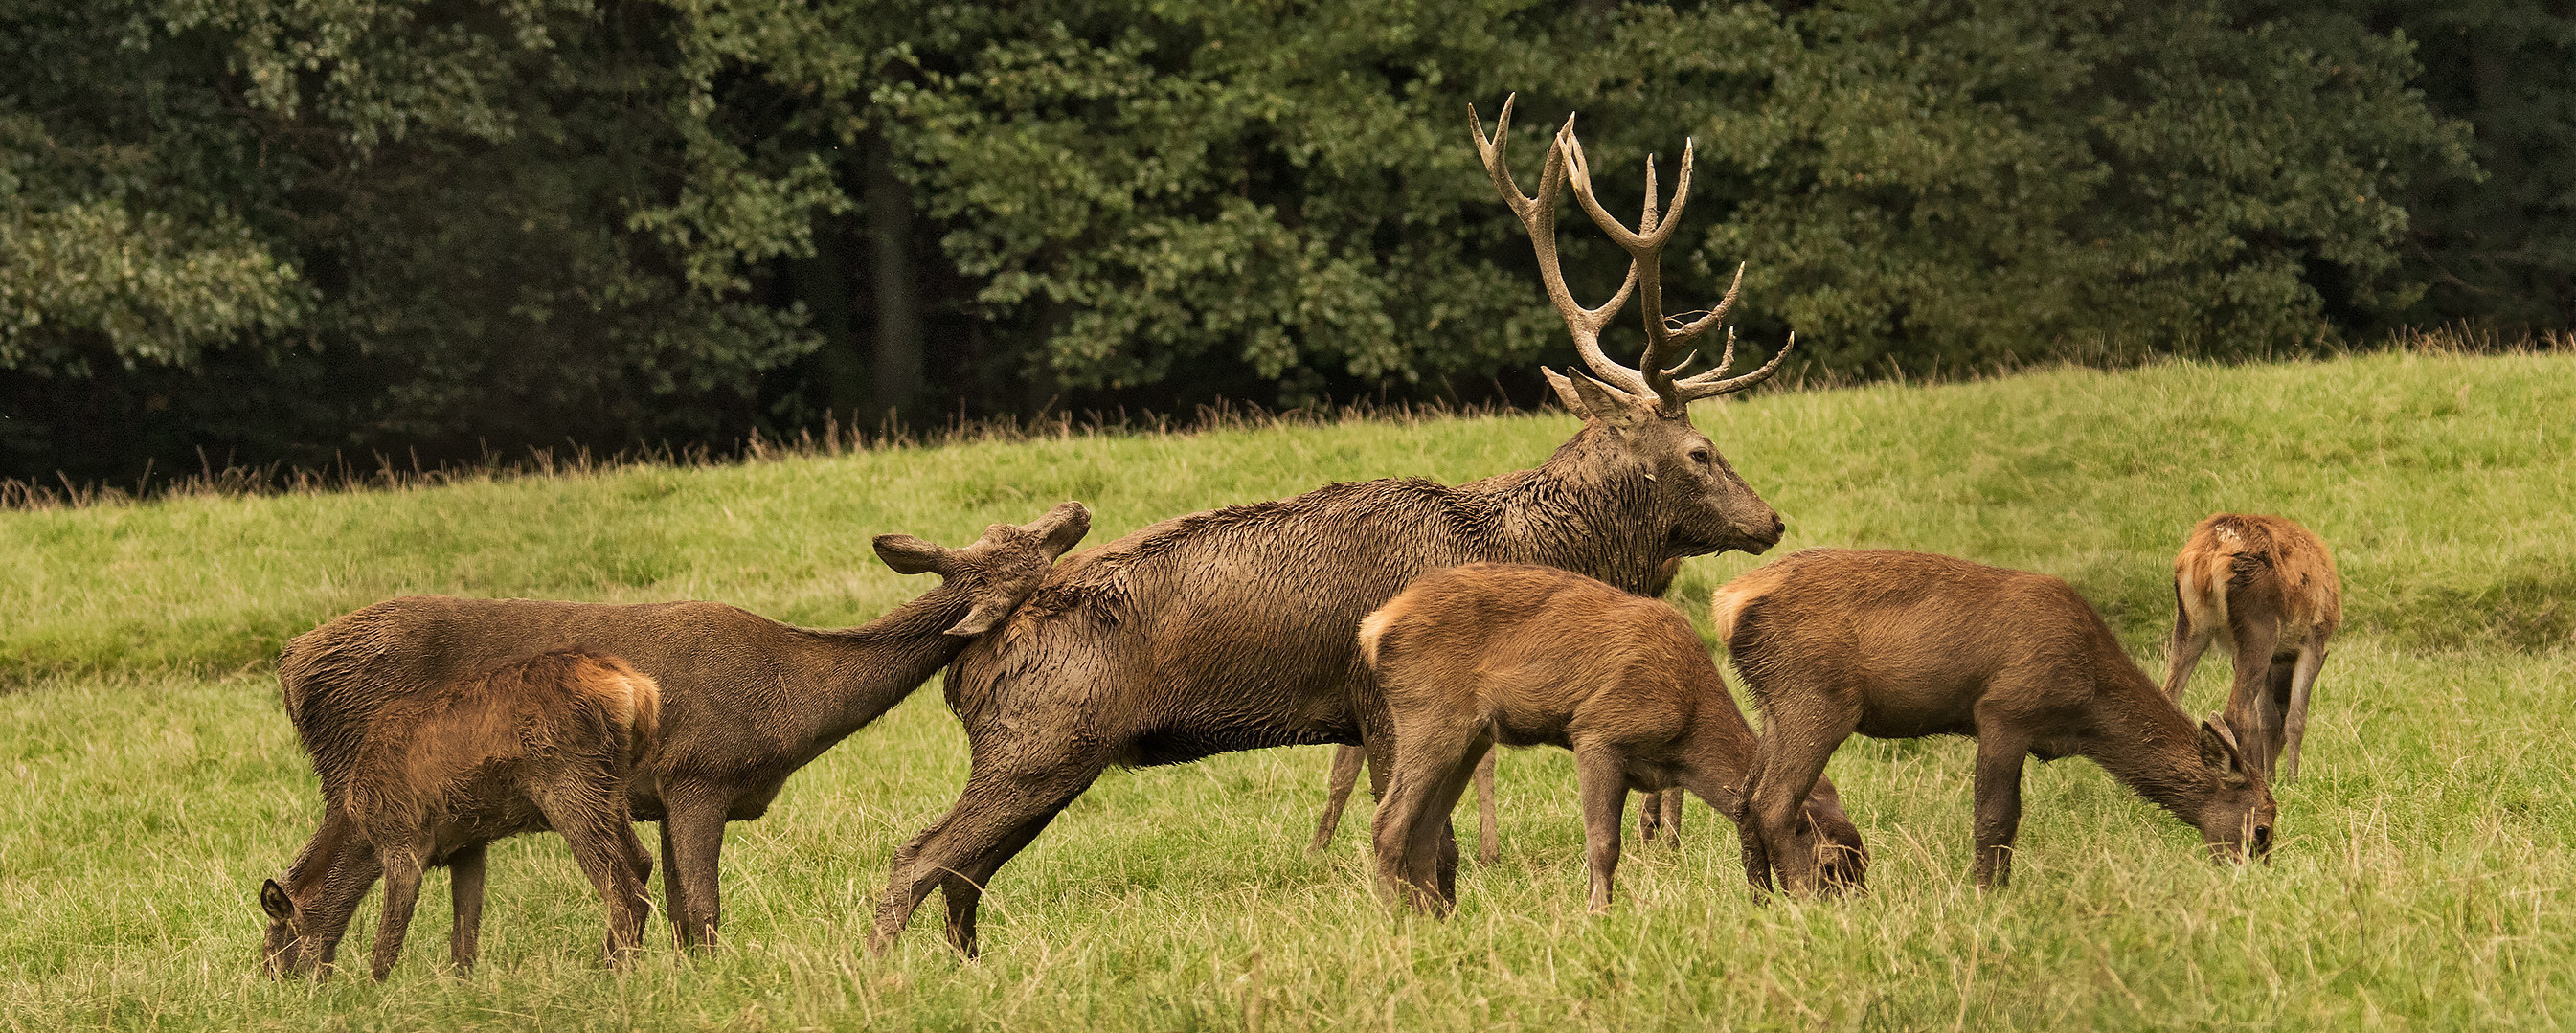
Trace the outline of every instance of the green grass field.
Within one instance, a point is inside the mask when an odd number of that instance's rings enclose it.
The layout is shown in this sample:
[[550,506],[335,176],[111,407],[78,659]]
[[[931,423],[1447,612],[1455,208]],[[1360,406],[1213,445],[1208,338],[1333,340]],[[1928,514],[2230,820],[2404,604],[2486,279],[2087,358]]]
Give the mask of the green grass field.
[[[444,972],[445,879],[432,876],[406,958],[391,982],[274,983],[256,976],[258,882],[283,866],[319,814],[319,793],[276,699],[271,660],[284,638],[376,598],[422,591],[608,600],[715,598],[803,624],[857,623],[928,587],[877,563],[868,536],[896,529],[959,545],[991,521],[1026,521],[1065,497],[1093,506],[1095,543],[1170,514],[1297,493],[1329,480],[1417,474],[1454,482],[1538,463],[1574,426],[1557,415],[1060,438],[401,489],[0,513],[0,1027],[8,1029],[733,1029],[875,1028],[1858,1029],[2550,1028],[2576,1017],[2576,355],[2387,353],[2317,363],[2048,371],[1981,383],[1780,393],[1700,407],[1698,422],[1790,524],[1782,550],[1826,544],[1919,548],[2064,575],[2104,610],[2151,672],[2161,672],[2170,558],[2193,520],[2229,508],[2293,515],[2338,549],[2348,622],[2320,682],[2302,782],[2281,792],[2283,842],[2269,866],[2221,868],[2199,861],[2195,835],[2079,759],[2031,767],[2014,887],[1982,896],[1968,886],[1969,743],[1854,741],[1830,768],[1875,854],[1871,892],[1855,900],[1758,902],[1742,888],[1731,828],[1695,805],[1679,851],[1630,844],[1614,915],[1588,919],[1570,762],[1561,751],[1512,752],[1502,763],[1503,860],[1461,872],[1461,911],[1447,922],[1392,914],[1370,894],[1359,809],[1328,857],[1303,855],[1328,751],[1304,747],[1108,775],[998,878],[984,901],[984,958],[962,963],[940,943],[933,904],[889,958],[858,948],[893,848],[946,807],[965,776],[964,740],[932,688],[791,780],[768,820],[733,825],[725,854],[726,949],[682,958],[662,938],[634,970],[612,974],[595,957],[603,916],[558,839],[526,836],[495,848],[482,969],[465,979]],[[1691,561],[1672,599],[1697,621],[1712,587],[1757,561],[1733,555]],[[2192,690],[2196,711],[2219,706],[2227,665],[2213,659]],[[372,901],[343,956],[372,941]]]

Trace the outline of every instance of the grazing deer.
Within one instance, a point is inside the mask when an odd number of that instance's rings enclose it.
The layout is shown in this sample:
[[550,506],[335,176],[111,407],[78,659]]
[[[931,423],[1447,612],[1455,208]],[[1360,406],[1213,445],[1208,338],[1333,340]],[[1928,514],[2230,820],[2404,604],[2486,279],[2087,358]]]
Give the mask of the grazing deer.
[[2275,516],[2217,514],[2197,525],[2175,562],[2176,613],[2165,692],[2179,705],[2193,672],[2213,638],[2232,654],[2235,674],[2223,718],[2248,747],[2254,767],[2279,782],[2295,781],[2312,687],[2340,621],[2340,584],[2333,558],[2323,542],[2298,523]]
[[[390,600],[345,615],[289,642],[279,668],[285,703],[331,799],[342,798],[364,731],[380,708],[436,688],[503,658],[577,644],[619,656],[660,684],[662,741],[629,781],[635,817],[661,822],[666,907],[681,945],[714,943],[720,920],[717,861],[727,821],[759,819],[792,773],[908,696],[972,640],[1004,619],[1089,528],[1088,510],[1067,501],[1029,525],[994,524],[972,545],[950,550],[908,535],[881,535],[873,542],[880,559],[902,574],[937,572],[945,583],[866,625],[842,630],[804,630],[709,601],[626,605],[417,596]],[[292,886],[305,871],[310,849],[286,882]]]
[[1974,878],[1980,887],[2006,885],[2020,813],[2020,783],[2024,757],[2088,756],[2128,787],[2198,829],[2215,855],[2267,854],[2277,809],[2267,784],[2222,728],[2193,723],[2128,657],[2109,628],[2072,588],[2057,578],[1914,552],[1812,549],[1764,565],[1725,584],[1713,595],[1712,620],[1766,719],[1743,823],[1747,873],[1765,887],[1775,869],[1787,890],[1805,893],[1816,884],[1815,864],[1799,836],[1799,808],[1838,744],[1856,732],[1883,739],[1955,734],[1976,738]]
[[[1685,619],[1662,601],[1631,595],[1589,577],[1549,567],[1478,562],[1426,575],[1361,622],[1358,643],[1363,661],[1375,674],[1392,720],[1394,768],[1372,824],[1382,888],[1424,910],[1445,912],[1451,901],[1423,893],[1437,856],[1434,819],[1445,814],[1490,746],[1558,745],[1574,751],[1590,873],[1590,910],[1607,911],[1619,855],[1622,811],[1628,791],[1688,791],[1730,817],[1740,813],[1739,788],[1752,768],[1758,743],[1702,643]],[[1865,880],[1866,851],[1829,780],[1819,779],[1795,827],[1807,855],[1826,850],[1828,879],[1855,888]]]
[[[1328,778],[1328,797],[1309,845],[1309,855],[1320,855],[1330,844],[1361,770],[1366,752],[1354,744],[1335,747]],[[1478,804],[1480,840],[1478,858],[1481,864],[1492,865],[1499,859],[1499,838],[1495,807],[1495,774],[1497,754],[1489,752],[1476,767],[1472,779]],[[1662,791],[1647,791],[1640,812],[1640,840],[1678,845],[1678,821],[1682,801],[1678,793],[1667,797]],[[1645,596],[1664,596],[1679,572],[1683,557],[1672,557],[1663,566]]]
[[[1533,563],[1576,570],[1628,591],[1644,591],[1672,557],[1770,548],[1783,534],[1780,520],[1689,421],[1688,402],[1747,389],[1771,376],[1788,349],[1757,370],[1729,379],[1724,369],[1681,378],[1682,345],[1721,321],[1728,303],[1681,328],[1668,325],[1661,304],[1659,257],[1682,212],[1690,166],[1687,151],[1670,215],[1659,221],[1650,189],[1643,228],[1634,234],[1598,207],[1570,121],[1549,150],[1537,200],[1519,194],[1502,159],[1508,120],[1490,141],[1474,126],[1490,177],[1530,231],[1546,290],[1565,319],[1590,374],[1546,374],[1584,427],[1539,467],[1452,487],[1417,478],[1332,484],[1295,498],[1197,513],[1160,522],[1060,564],[1007,624],[966,649],[944,688],[972,743],[972,770],[955,806],[897,851],[869,947],[885,951],[933,888],[947,895],[949,941],[972,956],[975,912],[985,883],[1109,766],[1180,763],[1223,752],[1296,744],[1357,743],[1367,747],[1375,789],[1391,768],[1386,707],[1355,652],[1358,621],[1423,573],[1480,559]],[[1632,255],[1626,284],[1602,307],[1586,310],[1571,300],[1556,259],[1554,222],[1559,187],[1570,179],[1583,208]],[[1646,348],[1636,369],[1617,364],[1601,352],[1597,334],[1633,290],[1643,298]],[[1438,894],[1447,899],[1456,859],[1443,822]]]
[[615,965],[638,947],[649,905],[644,885],[653,860],[634,835],[628,811],[627,773],[654,740],[659,693],[654,682],[620,660],[567,649],[538,655],[382,705],[363,729],[350,729],[354,764],[334,791],[326,790],[326,820],[285,885],[266,880],[259,897],[267,919],[263,965],[274,976],[296,975],[329,964],[347,924],[348,909],[315,905],[324,896],[354,904],[382,875],[386,891],[372,959],[373,978],[385,980],[401,952],[425,868],[449,866],[453,892],[452,963],[469,971],[477,955],[487,844],[494,839],[551,828],[561,833],[608,908],[607,957]]

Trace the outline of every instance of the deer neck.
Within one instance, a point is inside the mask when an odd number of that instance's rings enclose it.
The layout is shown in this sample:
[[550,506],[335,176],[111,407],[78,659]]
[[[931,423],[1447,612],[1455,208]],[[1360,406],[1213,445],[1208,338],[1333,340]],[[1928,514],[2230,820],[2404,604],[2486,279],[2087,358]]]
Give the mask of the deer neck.
[[943,584],[874,620],[852,628],[813,632],[820,677],[815,680],[826,689],[825,705],[814,708],[816,738],[828,745],[882,715],[950,663],[972,639],[945,635],[943,631],[965,617],[973,605],[971,593],[953,584]]
[[2093,721],[2074,751],[2090,757],[2124,785],[2190,824],[2219,787],[2200,757],[2197,725],[2121,653],[2115,663],[2105,663],[2097,681]]
[[1758,744],[1750,726],[1744,721],[1713,662],[1704,671],[1693,665],[1683,678],[1694,702],[1694,716],[1680,751],[1680,781],[1682,786],[1731,818],[1741,809],[1741,792],[1747,784]]
[[1491,559],[1551,566],[1585,574],[1632,593],[1648,593],[1668,555],[1666,517],[1658,511],[1654,484],[1639,465],[1627,460],[1602,426],[1588,422],[1583,431],[1565,443],[1541,466],[1461,485],[1458,490],[1472,500],[1493,536]]

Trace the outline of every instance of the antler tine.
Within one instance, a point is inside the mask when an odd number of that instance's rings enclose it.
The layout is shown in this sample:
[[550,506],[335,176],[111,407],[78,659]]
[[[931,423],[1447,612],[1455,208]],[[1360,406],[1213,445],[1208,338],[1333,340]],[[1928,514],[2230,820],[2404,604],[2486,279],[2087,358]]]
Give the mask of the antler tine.
[[[1686,401],[1719,396],[1748,389],[1766,380],[1774,373],[1794,347],[1795,336],[1793,331],[1773,358],[1759,368],[1746,374],[1728,379],[1719,379],[1728,363],[1724,362],[1715,371],[1675,383],[1676,392]],[[1733,331],[1730,330],[1727,360],[1731,361]]]
[[1658,216],[1659,195],[1653,158],[1647,160],[1646,195],[1639,231],[1630,231],[1602,208],[1592,190],[1588,162],[1570,121],[1558,133],[1557,147],[1567,153],[1568,173],[1580,205],[1599,227],[1632,256],[1632,265],[1640,270],[1640,295],[1647,341],[1637,369],[1644,386],[1657,394],[1661,410],[1677,412],[1689,401],[1673,388],[1672,371],[1664,368],[1664,360],[1678,345],[1705,329],[1705,322],[1674,330],[1663,317],[1660,286],[1660,253],[1677,230],[1686,205],[1696,145],[1687,141],[1670,208]]
[[[1738,298],[1746,265],[1740,262],[1730,285],[1716,306],[1700,318],[1673,332],[1674,340],[1690,340],[1727,315]],[[1720,369],[1726,364],[1721,361]]]
[[[1624,305],[1640,281],[1640,263],[1633,260],[1621,287],[1603,305],[1589,309],[1576,302],[1565,283],[1555,240],[1555,209],[1558,190],[1566,179],[1568,160],[1562,146],[1550,145],[1535,198],[1521,194],[1504,158],[1513,95],[1500,110],[1493,138],[1486,138],[1481,119],[1470,105],[1471,127],[1480,156],[1497,190],[1529,232],[1546,292],[1567,325],[1582,358],[1596,378],[1631,395],[1649,391],[1647,376],[1610,360],[1601,350],[1597,337],[1611,315]],[[1573,119],[1571,115],[1559,135],[1569,132]]]

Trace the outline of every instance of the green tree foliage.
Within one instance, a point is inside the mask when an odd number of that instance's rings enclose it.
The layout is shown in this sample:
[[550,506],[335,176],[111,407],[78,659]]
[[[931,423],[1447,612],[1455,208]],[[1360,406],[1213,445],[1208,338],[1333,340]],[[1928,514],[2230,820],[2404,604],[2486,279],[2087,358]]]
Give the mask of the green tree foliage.
[[[1472,0],[1250,4],[1220,0],[1039,0],[1005,5],[899,0],[311,0],[1,0],[0,57],[26,72],[0,89],[0,474],[118,474],[208,447],[251,461],[556,442],[699,441],[923,408],[991,415],[1053,405],[1170,408],[1221,398],[1292,404],[1355,396],[1536,398],[1533,365],[1571,359],[1516,223],[1493,198],[1465,138],[1466,115],[1519,95],[1511,155],[1527,184],[1556,125],[1576,111],[1606,202],[1633,211],[1649,153],[1668,184],[1686,136],[1699,154],[1684,241],[1670,257],[1674,308],[1711,303],[1737,262],[1750,263],[1742,320],[1765,347],[1791,328],[1828,368],[1983,364],[2056,354],[2261,353],[2511,295],[2519,305],[2564,287],[2553,85],[2478,94],[2476,153],[2495,167],[2475,190],[2467,132],[2415,87],[2417,39],[2444,62],[2510,30],[2516,57],[2564,53],[2569,38],[2537,0],[2483,0],[2455,18],[2328,5],[2124,4],[2087,0],[1681,5]],[[1569,217],[1564,262],[1580,294],[1606,297],[1625,259]],[[2515,155],[2514,194],[2484,192]]]

